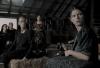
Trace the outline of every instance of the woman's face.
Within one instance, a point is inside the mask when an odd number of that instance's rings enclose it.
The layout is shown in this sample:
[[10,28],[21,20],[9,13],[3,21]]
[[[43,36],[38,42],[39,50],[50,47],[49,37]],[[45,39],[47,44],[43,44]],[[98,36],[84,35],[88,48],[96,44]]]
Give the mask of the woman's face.
[[19,19],[18,25],[19,24],[21,28],[23,28],[27,25],[26,24],[25,18],[21,17]]
[[76,26],[82,26],[82,24],[84,20],[84,16],[82,12],[78,9],[74,9],[71,13],[70,15],[70,19],[72,23]]
[[3,27],[3,31],[6,31],[7,29],[7,25],[4,25]]
[[13,23],[9,23],[9,28],[13,28]]
[[36,28],[41,29],[43,28],[43,22],[41,21],[37,21],[35,25]]

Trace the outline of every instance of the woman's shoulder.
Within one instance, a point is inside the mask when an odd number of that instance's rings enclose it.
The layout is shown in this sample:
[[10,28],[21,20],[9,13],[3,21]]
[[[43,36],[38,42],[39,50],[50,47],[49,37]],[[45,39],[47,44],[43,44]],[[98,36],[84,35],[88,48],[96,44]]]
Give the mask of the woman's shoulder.
[[89,27],[83,27],[82,30],[82,32],[87,33],[94,33],[93,29]]
[[96,37],[96,34],[92,28],[83,28],[82,33],[83,34],[88,36],[89,37]]

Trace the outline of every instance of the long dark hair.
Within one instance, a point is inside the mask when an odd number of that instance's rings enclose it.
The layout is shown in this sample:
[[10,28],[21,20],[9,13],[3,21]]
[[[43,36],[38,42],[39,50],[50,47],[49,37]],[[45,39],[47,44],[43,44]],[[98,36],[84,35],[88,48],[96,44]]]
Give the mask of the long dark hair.
[[[5,25],[7,29],[7,24],[3,24],[1,28],[1,32],[3,32],[3,28]],[[6,29],[6,31],[7,31],[7,30]]]
[[[89,23],[87,19],[87,15],[86,11],[83,10],[82,7],[74,5],[74,6],[71,7],[68,13],[68,16],[66,17],[70,17],[71,14],[73,10],[77,9],[81,11],[84,17],[84,22],[82,22],[82,27],[89,28],[89,26],[90,28]],[[86,13],[86,14],[85,15],[85,13]]]
[[77,9],[81,11],[83,14],[84,16],[86,12],[82,9],[82,7],[74,5],[72,6],[71,6],[68,12],[68,17],[70,17],[70,13],[71,14],[73,10]]

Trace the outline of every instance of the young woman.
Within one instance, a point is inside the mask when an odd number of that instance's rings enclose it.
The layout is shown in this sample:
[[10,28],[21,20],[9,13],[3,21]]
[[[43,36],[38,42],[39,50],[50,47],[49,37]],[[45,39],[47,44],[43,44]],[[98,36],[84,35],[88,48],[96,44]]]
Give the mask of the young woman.
[[[90,63],[94,63],[97,62],[98,58],[98,52],[97,39],[95,33],[88,27],[86,25],[87,22],[85,21],[85,17],[81,9],[77,7],[74,6],[70,11],[69,15],[69,19],[74,25],[77,31],[77,35],[76,35],[72,49],[73,50],[66,50],[65,48],[64,54],[65,52],[65,56],[52,58],[48,60],[47,65],[46,64],[47,68],[82,68],[88,64]],[[64,45],[63,43],[62,45]],[[88,66],[87,68],[89,68]]]

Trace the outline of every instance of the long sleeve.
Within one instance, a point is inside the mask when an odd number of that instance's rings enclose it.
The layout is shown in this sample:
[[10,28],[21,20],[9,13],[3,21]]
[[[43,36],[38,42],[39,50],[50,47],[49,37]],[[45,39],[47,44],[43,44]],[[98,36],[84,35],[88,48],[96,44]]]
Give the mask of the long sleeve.
[[16,43],[18,32],[16,30],[15,34],[15,38],[11,46],[8,50],[8,52],[15,49],[16,47]]
[[80,52],[90,57],[90,61],[91,60],[97,59],[97,52],[98,54],[97,49],[98,51],[97,46],[97,40],[96,36],[93,31],[89,30],[85,31],[84,30],[80,32],[77,39],[77,43],[75,48],[75,52],[76,51]]
[[31,34],[29,30],[28,37],[28,46],[29,46],[26,53],[25,57],[29,57],[28,56],[30,53],[32,49],[32,44],[31,39],[32,41],[31,36]]

